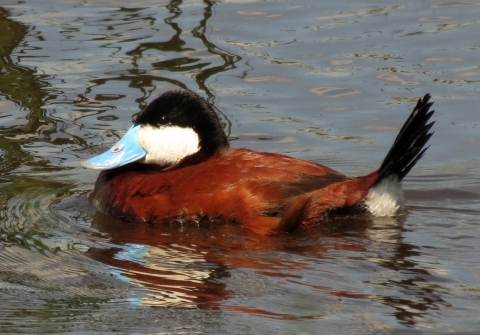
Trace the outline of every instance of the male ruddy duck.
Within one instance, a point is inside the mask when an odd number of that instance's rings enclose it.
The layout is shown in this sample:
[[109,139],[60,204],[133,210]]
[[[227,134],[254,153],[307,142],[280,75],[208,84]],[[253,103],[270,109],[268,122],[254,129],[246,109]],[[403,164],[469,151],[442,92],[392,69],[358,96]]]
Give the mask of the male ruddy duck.
[[172,221],[224,220],[237,222],[258,233],[266,235],[281,232],[290,232],[301,226],[308,226],[320,223],[329,214],[343,211],[368,212],[376,216],[391,216],[403,210],[405,203],[400,183],[426,151],[425,145],[432,135],[429,131],[435,122],[427,123],[435,111],[429,111],[431,105],[429,93],[420,99],[392,145],[379,169],[365,176],[351,178],[325,166],[274,153],[257,152],[245,149],[231,149],[216,112],[208,102],[192,91],[168,91],[150,103],[140,114],[125,136],[108,151],[81,163],[85,168],[103,170],[98,177],[91,200],[98,209],[114,217],[133,222],[162,223]]

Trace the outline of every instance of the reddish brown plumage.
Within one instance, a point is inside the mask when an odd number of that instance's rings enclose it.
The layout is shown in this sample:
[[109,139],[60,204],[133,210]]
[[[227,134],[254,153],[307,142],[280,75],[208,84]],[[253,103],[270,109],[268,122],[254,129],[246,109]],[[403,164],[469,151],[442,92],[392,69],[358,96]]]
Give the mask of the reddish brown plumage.
[[225,151],[221,151],[201,163],[177,169],[173,166],[169,169],[158,171],[130,168],[128,172],[118,171],[107,171],[99,178],[94,195],[94,203],[101,209],[112,215],[129,221],[158,223],[175,220],[195,221],[217,219],[238,222],[260,234],[269,234],[279,231],[292,231],[300,225],[308,225],[320,221],[328,210],[357,204],[367,195],[369,187],[376,181],[376,173],[361,178],[351,179],[329,168],[313,163],[273,153],[261,153],[243,149]]

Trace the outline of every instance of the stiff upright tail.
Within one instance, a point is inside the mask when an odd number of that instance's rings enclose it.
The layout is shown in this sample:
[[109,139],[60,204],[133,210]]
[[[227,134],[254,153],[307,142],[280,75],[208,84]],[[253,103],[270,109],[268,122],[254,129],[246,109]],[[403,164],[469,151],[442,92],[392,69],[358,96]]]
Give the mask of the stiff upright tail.
[[378,184],[387,177],[393,175],[397,176],[400,182],[423,156],[428,147],[424,148],[433,133],[428,133],[435,122],[427,123],[435,111],[428,111],[434,102],[429,102],[431,97],[430,94],[426,94],[423,99],[419,99],[413,111],[403,126],[396,138],[390,150],[384,159],[378,171],[378,178],[374,185]]
[[433,103],[429,101],[431,96],[427,93],[423,98],[419,100],[413,111],[403,126],[381,165],[377,172],[377,178],[370,188],[364,203],[369,212],[376,216],[391,216],[403,210],[405,206],[405,201],[400,182],[423,156],[428,147],[424,148],[433,133],[428,133],[435,122],[427,123],[435,111],[428,111]]

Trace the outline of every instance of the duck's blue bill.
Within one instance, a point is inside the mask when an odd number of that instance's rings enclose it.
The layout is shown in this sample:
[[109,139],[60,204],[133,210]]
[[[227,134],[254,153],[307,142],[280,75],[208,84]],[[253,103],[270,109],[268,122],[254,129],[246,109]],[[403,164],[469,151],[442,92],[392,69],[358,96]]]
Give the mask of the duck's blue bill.
[[141,159],[145,157],[146,153],[144,149],[141,146],[138,140],[138,134],[140,127],[139,125],[135,126],[132,126],[124,136],[108,151],[102,154],[82,162],[82,166],[85,168],[97,170],[106,170],[116,168]]

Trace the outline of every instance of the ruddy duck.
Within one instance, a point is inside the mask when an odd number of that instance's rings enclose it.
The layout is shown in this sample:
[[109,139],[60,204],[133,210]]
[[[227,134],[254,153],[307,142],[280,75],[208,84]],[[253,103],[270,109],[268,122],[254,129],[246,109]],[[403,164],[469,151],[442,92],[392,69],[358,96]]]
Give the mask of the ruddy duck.
[[234,221],[260,234],[266,235],[292,231],[301,226],[308,226],[320,223],[329,213],[347,210],[357,212],[367,212],[375,216],[387,216],[394,215],[403,210],[405,205],[400,182],[425,153],[425,146],[431,135],[430,130],[434,122],[428,123],[434,111],[429,111],[431,105],[429,93],[420,99],[395,140],[379,169],[365,176],[351,178],[325,166],[275,153],[257,152],[245,149],[231,149],[216,112],[208,102],[194,92],[177,90],[166,92],[153,101],[140,113],[135,122],[122,139],[107,152],[83,162],[83,167],[102,171],[97,180],[91,200],[98,209],[120,219],[133,222],[162,223],[173,221],[192,221],[215,220]]

